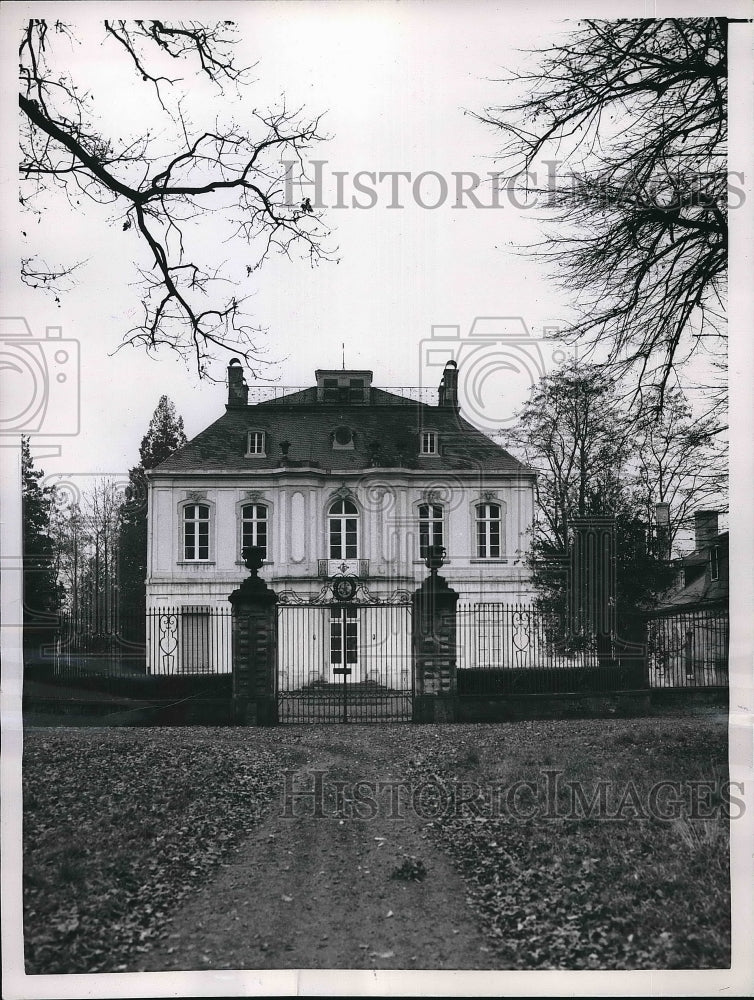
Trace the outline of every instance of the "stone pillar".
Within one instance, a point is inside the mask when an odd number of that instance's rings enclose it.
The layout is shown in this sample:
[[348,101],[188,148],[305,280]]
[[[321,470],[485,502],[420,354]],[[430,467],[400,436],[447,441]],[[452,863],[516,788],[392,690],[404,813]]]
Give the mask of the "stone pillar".
[[415,692],[413,722],[451,722],[457,719],[457,646],[456,611],[458,595],[434,569],[431,574],[413,594],[413,629],[412,642],[415,677]]
[[257,574],[262,562],[261,552],[255,547],[243,549],[245,564],[252,574],[228,597],[232,607],[232,619],[233,719],[239,725],[274,725],[277,721],[277,706],[275,692],[277,648],[276,608],[277,596]]

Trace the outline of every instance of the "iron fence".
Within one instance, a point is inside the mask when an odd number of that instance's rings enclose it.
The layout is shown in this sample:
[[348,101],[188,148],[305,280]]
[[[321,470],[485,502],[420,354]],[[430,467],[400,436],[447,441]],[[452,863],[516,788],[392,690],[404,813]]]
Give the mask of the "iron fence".
[[458,695],[484,694],[599,692],[645,689],[649,687],[705,687],[727,685],[728,629],[727,609],[671,614],[650,618],[639,612],[622,615],[618,633],[596,635],[587,629],[573,630],[565,616],[549,613],[531,605],[477,602],[473,604],[459,604],[457,618]]
[[282,605],[278,607],[277,688],[278,721],[283,722],[350,722],[409,721],[412,717],[413,695],[413,670],[411,640],[411,607],[407,604],[327,604]]
[[[563,618],[530,605],[477,602],[457,605],[457,674],[459,695],[636,690],[643,688],[708,688],[728,685],[729,616],[727,607],[697,607],[624,617],[622,636],[600,636],[567,628]],[[409,605],[281,606],[278,610],[278,656],[276,694],[280,721],[333,721],[345,716],[356,721],[411,718],[414,679]],[[173,678],[177,684],[220,676],[218,690],[229,691],[232,670],[231,609],[197,605],[151,609],[144,615],[120,616],[115,623],[103,623],[64,614],[27,662],[26,679],[121,692],[151,690]]]
[[134,677],[139,675],[184,676],[227,674],[231,673],[231,609],[186,605],[153,609],[140,616],[120,616],[116,622],[100,623],[82,620],[74,615],[64,615],[59,622],[46,658],[55,677],[82,678],[93,675],[117,675]]
[[438,391],[437,387],[419,386],[393,386],[354,388],[343,387],[318,389],[310,386],[257,385],[249,387],[248,400],[250,404],[277,403],[288,406],[307,406],[316,403],[325,403],[356,404],[367,403],[371,406],[395,406],[395,396],[411,402],[421,403],[427,405],[438,405]]
[[658,688],[677,688],[727,686],[729,666],[729,612],[727,606],[697,607],[657,613],[646,621],[646,642],[647,664],[650,686]]

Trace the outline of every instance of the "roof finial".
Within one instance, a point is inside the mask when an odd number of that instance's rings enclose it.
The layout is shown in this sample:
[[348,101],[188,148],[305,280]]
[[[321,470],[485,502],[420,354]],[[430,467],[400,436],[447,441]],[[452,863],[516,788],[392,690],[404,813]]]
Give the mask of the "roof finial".
[[345,346],[343,341],[342,344],[342,370],[345,370]]

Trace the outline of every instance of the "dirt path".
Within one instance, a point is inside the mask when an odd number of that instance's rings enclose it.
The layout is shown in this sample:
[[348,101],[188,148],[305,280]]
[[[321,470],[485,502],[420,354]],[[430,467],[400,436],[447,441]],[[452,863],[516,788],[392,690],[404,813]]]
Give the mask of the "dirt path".
[[[422,834],[422,821],[409,807],[391,817],[390,791],[378,796],[379,809],[362,805],[362,812],[376,811],[374,818],[357,818],[341,798],[339,815],[336,782],[370,782],[361,791],[374,791],[376,782],[401,777],[385,761],[391,756],[386,736],[372,728],[372,739],[350,746],[348,726],[334,731],[331,746],[317,747],[287,789],[313,789],[315,772],[322,772],[322,816],[314,817],[314,795],[288,800],[288,817],[282,793],[269,815],[211,881],[176,911],[161,945],[141,959],[139,971],[202,969],[330,968],[341,969],[489,969],[491,956],[478,925],[466,904],[464,886],[446,857]],[[419,860],[427,873],[421,881],[392,877],[397,868],[412,875]],[[393,791],[393,814],[397,813],[398,791]]]

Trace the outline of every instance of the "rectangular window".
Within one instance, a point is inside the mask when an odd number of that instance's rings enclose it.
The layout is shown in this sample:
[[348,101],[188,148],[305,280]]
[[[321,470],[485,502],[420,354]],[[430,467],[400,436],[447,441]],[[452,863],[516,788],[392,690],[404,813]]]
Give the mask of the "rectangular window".
[[332,607],[331,611],[330,634],[330,655],[331,665],[355,664],[358,660],[358,610],[353,607],[338,608]]
[[241,553],[245,547],[255,546],[261,548],[265,559],[267,558],[268,513],[265,504],[246,504],[242,508]]
[[716,582],[719,578],[719,546],[713,546],[710,553],[711,580]]
[[209,561],[209,506],[202,504],[188,504],[184,509],[183,559],[187,561]]
[[421,435],[421,454],[428,455],[437,454],[437,434],[432,431],[424,431]]
[[493,503],[485,503],[477,506],[476,513],[477,555],[480,558],[500,558],[501,552],[502,518],[500,505]]
[[247,441],[247,456],[265,456],[266,450],[265,432],[259,431],[249,431]]
[[213,671],[211,652],[211,617],[209,611],[185,610],[181,616],[181,673],[205,673]]
[[426,558],[430,545],[443,546],[443,509],[441,505],[433,504],[424,504],[419,507],[419,545],[421,558]]

